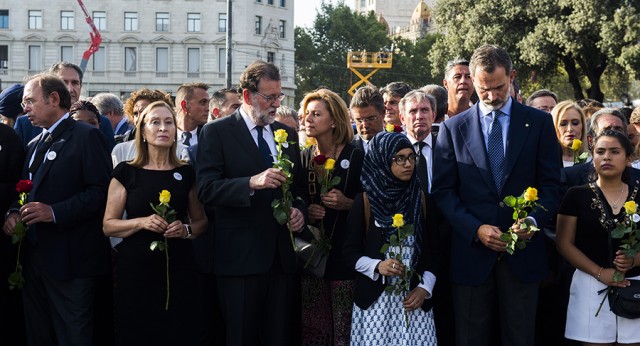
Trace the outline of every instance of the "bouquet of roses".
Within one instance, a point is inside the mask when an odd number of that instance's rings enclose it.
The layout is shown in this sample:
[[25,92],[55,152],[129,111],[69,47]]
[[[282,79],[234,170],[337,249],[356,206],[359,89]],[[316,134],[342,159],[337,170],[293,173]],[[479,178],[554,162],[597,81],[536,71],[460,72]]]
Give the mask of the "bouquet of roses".
[[[503,201],[505,205],[514,209],[513,216],[512,215],[514,221],[518,221],[527,217],[529,212],[533,212],[538,207],[544,210],[546,210],[543,206],[537,203],[538,197],[538,190],[532,187],[529,187],[524,191],[522,195],[518,197],[510,196],[505,197]],[[510,227],[508,231],[500,235],[500,240],[507,242],[507,246],[506,251],[511,255],[514,253],[516,248],[521,250],[526,248],[526,240],[519,239],[516,233]],[[534,232],[539,231],[539,227],[525,221],[520,223],[520,230],[529,230],[529,232]]]
[[[176,220],[176,213],[169,205],[171,194],[168,190],[161,190],[159,197],[159,204],[154,206],[151,202],[150,204],[155,213],[164,219],[169,223],[171,223]],[[164,241],[152,241],[149,248],[153,251],[157,250],[165,252],[166,266],[166,297],[165,310],[168,310],[170,294],[169,260],[168,243],[166,236]]]
[[[9,275],[8,280],[10,290],[15,288],[22,289],[24,286],[25,280],[23,274],[23,269],[20,263],[20,256],[22,243],[27,231],[27,225],[22,221],[18,221],[14,227],[14,231],[12,235],[12,244],[18,244],[18,249],[17,254],[15,271]],[[28,193],[33,189],[33,185],[31,180],[20,180],[16,185],[16,190],[19,194],[19,205],[22,206],[27,202]]]
[[[388,243],[384,243],[379,252],[386,255],[402,263],[403,263],[403,249],[405,241],[414,234],[414,226],[410,224],[406,225],[403,218],[403,214],[395,214],[393,217],[392,227],[396,228],[395,233],[390,236]],[[410,290],[410,283],[413,275],[417,275],[421,283],[423,278],[414,269],[409,266],[405,266],[404,273],[393,284],[389,285],[385,288],[385,292],[389,294],[402,295],[406,295]],[[409,325],[407,311],[404,309],[404,315],[407,329]]]
[[402,127],[397,125],[391,124],[390,123],[385,126],[385,131],[391,133],[400,133],[403,131]]
[[287,142],[288,133],[283,128],[275,131],[274,135],[277,149],[277,155],[273,167],[281,170],[286,175],[286,181],[282,183],[281,187],[282,195],[282,199],[275,199],[271,205],[274,210],[273,215],[279,224],[282,225],[286,224],[289,231],[291,241],[294,251],[296,251],[296,247],[290,223],[290,215],[293,202],[293,197],[289,187],[293,182],[293,175],[291,171],[293,168],[293,162],[289,159],[288,155],[284,154],[282,147],[287,148],[291,144],[295,144],[295,142]]

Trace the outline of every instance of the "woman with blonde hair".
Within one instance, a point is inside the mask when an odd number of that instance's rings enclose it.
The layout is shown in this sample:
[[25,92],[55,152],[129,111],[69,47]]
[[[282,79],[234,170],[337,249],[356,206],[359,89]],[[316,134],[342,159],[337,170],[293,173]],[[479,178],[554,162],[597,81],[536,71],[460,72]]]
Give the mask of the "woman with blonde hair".
[[584,113],[580,107],[574,101],[562,101],[555,106],[551,113],[556,131],[557,138],[562,148],[563,167],[573,166],[576,163],[586,161],[585,151],[586,145],[586,135],[587,127]]
[[[123,238],[122,242],[116,246],[117,276],[115,294],[115,305],[116,345],[175,344],[193,345],[197,343],[198,325],[193,312],[199,307],[192,290],[196,285],[196,265],[191,240],[206,230],[207,221],[203,207],[198,200],[195,188],[195,173],[192,167],[180,160],[176,154],[177,127],[175,113],[171,106],[161,100],[148,105],[139,117],[136,124],[136,155],[133,161],[120,163],[115,167],[109,188],[103,224],[104,235]],[[158,206],[159,202],[167,204],[166,208],[175,211],[175,219],[161,216],[152,206]],[[163,244],[160,251],[152,251],[151,243]],[[123,219],[125,211],[128,218]]]
[[316,143],[302,151],[302,163],[308,171],[311,202],[308,208],[310,223],[320,230],[318,237],[329,248],[326,269],[322,278],[303,273],[301,278],[302,290],[302,345],[348,345],[349,341],[353,298],[353,282],[356,272],[343,261],[342,246],[344,240],[346,220],[356,194],[361,191],[360,174],[365,153],[351,145],[353,134],[348,110],[344,101],[335,93],[327,89],[320,89],[305,95],[302,103],[306,135],[315,138]]

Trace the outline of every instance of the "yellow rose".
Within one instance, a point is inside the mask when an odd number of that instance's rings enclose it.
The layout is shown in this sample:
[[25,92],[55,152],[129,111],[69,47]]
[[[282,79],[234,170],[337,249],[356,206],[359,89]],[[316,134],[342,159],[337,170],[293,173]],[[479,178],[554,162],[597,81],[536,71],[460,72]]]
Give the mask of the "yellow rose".
[[330,158],[328,159],[327,159],[324,165],[324,169],[327,170],[333,170],[335,165],[335,160]]
[[403,215],[401,214],[395,214],[393,217],[393,222],[392,226],[398,228],[404,226],[405,223],[403,219]]
[[307,137],[306,141],[305,142],[305,147],[310,147],[318,143],[314,137]]
[[162,190],[162,191],[159,196],[159,200],[161,204],[168,205],[169,201],[170,203],[171,193],[167,190]]
[[386,132],[390,132],[393,133],[395,129],[395,126],[393,124],[389,123],[390,124],[387,124],[385,128]]
[[625,212],[630,215],[636,213],[637,209],[637,204],[633,201],[628,201],[624,203]]
[[524,197],[525,201],[532,202],[537,200],[538,198],[537,193],[538,193],[536,188],[530,187],[526,189],[526,190],[523,197]]
[[286,131],[287,130],[281,129],[275,131],[275,141],[278,143],[284,143],[287,141],[287,137],[288,135]]
[[582,141],[578,139],[574,139],[572,144],[571,148],[573,151],[577,151],[581,149],[582,145]]

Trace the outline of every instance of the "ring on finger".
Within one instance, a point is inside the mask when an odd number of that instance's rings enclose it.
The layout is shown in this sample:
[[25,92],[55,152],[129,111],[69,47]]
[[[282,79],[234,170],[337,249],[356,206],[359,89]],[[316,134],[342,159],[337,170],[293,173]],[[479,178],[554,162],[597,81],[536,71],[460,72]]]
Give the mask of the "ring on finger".
[[395,263],[392,264],[392,269],[395,269]]

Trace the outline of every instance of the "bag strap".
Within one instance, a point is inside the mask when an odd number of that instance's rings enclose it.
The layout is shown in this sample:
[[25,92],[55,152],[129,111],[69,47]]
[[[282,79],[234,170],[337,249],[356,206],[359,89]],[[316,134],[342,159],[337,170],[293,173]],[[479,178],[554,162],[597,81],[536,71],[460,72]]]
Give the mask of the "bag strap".
[[[369,228],[370,210],[370,206],[368,198],[365,191],[364,193],[363,191],[364,212],[365,222],[365,234],[368,232]],[[425,195],[423,191],[421,191],[422,211],[422,215],[426,220],[426,199]]]

